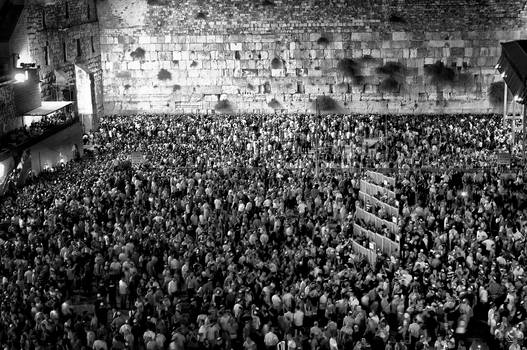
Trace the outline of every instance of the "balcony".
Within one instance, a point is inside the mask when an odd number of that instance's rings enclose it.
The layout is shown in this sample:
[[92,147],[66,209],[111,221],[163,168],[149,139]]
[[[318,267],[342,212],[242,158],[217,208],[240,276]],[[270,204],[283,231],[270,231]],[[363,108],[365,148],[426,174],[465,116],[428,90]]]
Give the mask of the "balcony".
[[[3,135],[0,140],[0,160],[8,158],[11,154],[17,154],[47,138],[65,129],[79,121],[78,116],[71,116],[71,114],[63,112],[62,109],[67,106],[71,105],[71,102],[43,102],[42,106],[28,113],[24,119],[25,126],[11,131]],[[28,122],[29,117],[36,117],[37,119],[32,122]]]

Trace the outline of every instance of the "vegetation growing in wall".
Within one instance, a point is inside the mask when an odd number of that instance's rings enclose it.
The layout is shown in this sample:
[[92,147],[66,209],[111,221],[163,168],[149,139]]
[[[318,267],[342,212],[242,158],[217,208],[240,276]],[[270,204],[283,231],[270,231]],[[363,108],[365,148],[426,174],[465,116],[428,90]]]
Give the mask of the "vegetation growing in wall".
[[406,24],[407,23],[405,19],[400,15],[396,13],[391,13],[389,17],[389,22],[392,23]]
[[232,112],[232,107],[231,103],[227,100],[222,100],[218,101],[214,108],[216,112]]
[[201,11],[197,13],[195,18],[199,20],[203,20],[207,19],[207,13]]
[[268,106],[271,108],[276,110],[277,109],[282,109],[282,107],[279,101],[277,101],[274,97],[270,102],[269,100]]
[[158,73],[157,76],[158,80],[164,81],[169,80],[171,80],[171,73],[165,69],[161,69]]
[[247,86],[248,89],[252,91],[256,90],[255,89],[255,88],[252,84],[248,83]]
[[404,82],[405,68],[398,62],[388,62],[382,66],[381,66],[376,69],[377,74],[384,76],[384,78],[379,86],[379,92],[399,93]]
[[386,77],[379,85],[379,90],[380,92],[399,93],[401,88],[401,84],[393,77]]
[[339,61],[337,65],[337,69],[344,77],[353,79],[356,83],[361,83],[363,78],[360,74],[360,68],[358,64],[353,60],[348,58],[344,58]]
[[139,47],[130,53],[130,56],[134,59],[144,59],[145,55],[145,51],[143,48]]
[[465,88],[465,90],[469,89],[473,87],[475,83],[474,75],[468,72],[464,72],[466,73],[459,73],[457,76],[457,85]]
[[454,81],[456,76],[455,72],[452,68],[445,66],[442,61],[437,61],[435,64],[425,65],[424,69],[426,75],[430,77],[432,84],[439,86],[448,85],[452,84]]
[[383,74],[391,76],[402,74],[404,70],[403,66],[398,62],[388,62],[382,66],[377,68],[376,71],[379,74]]
[[283,63],[282,59],[276,57],[272,59],[271,64],[271,68],[274,69],[282,69],[283,67]]
[[190,67],[197,67],[198,65],[199,64],[195,61],[191,61],[193,62],[190,64]]
[[327,37],[323,36],[322,36],[317,40],[317,44],[321,46],[325,47],[329,45],[330,41]]
[[125,84],[124,87],[125,90],[127,90],[132,86],[129,84]]
[[175,92],[179,91],[180,89],[181,91],[181,86],[178,84],[174,84],[176,85],[173,85],[172,91]]
[[341,111],[341,107],[339,105],[335,100],[328,96],[323,95],[325,96],[318,96],[315,101],[313,101],[312,109],[323,113],[326,112],[337,112]]

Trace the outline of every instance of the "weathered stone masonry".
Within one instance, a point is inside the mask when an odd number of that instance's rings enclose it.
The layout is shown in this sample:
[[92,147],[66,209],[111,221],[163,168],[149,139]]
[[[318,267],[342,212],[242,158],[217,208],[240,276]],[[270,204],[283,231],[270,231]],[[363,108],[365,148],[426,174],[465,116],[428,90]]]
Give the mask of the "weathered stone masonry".
[[9,124],[14,122],[16,118],[16,108],[14,102],[14,92],[12,84],[8,83],[0,84],[0,135],[1,135],[12,126]]
[[[62,99],[64,91],[74,92],[75,86],[75,73],[74,68],[75,64],[80,65],[89,72],[94,74],[95,88],[95,101],[97,112],[96,118],[103,114],[103,88],[100,49],[100,38],[96,7],[94,0],[74,1],[58,0],[49,5],[29,4],[26,10],[27,16],[30,54],[40,68],[42,94],[44,99]],[[63,78],[56,75],[63,75],[66,81],[58,84],[57,79]]]
[[[99,6],[105,101],[107,112],[130,111],[212,111],[220,100],[227,100],[234,111],[272,111],[278,109],[293,112],[314,111],[314,100],[321,95],[332,97],[343,111],[358,112],[491,112],[494,108],[488,101],[487,92],[490,84],[500,80],[494,67],[500,54],[500,42],[522,38],[526,18],[523,1],[422,1],[410,0],[388,1],[301,0],[268,2],[192,0],[183,1],[159,0],[116,0],[111,2],[101,2]],[[426,73],[425,66],[441,62],[456,75],[453,79],[439,83]],[[388,76],[378,70],[390,62],[398,62],[402,68],[397,75],[397,87],[386,89]],[[356,78],[339,68],[342,59],[352,59],[357,65]]]

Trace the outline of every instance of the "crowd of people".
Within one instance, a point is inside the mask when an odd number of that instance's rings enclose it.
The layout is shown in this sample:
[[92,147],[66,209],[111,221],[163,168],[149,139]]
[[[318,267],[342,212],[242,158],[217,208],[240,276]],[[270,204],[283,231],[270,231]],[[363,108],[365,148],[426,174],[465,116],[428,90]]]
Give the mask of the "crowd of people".
[[[51,173],[44,173],[0,202],[0,339],[3,349],[119,349],[176,350],[199,349],[287,350],[382,349],[525,349],[527,289],[524,285],[527,250],[525,244],[527,213],[524,177],[521,169],[505,176],[493,157],[499,151],[517,152],[498,116],[210,115],[139,115],[105,117],[98,129],[85,137],[97,150],[95,157],[71,162]],[[400,256],[380,252],[372,265],[353,249],[354,235],[355,212],[361,204],[358,194],[365,168],[383,171],[396,178],[396,200],[389,203],[399,210]]]
[[74,115],[70,112],[64,112],[60,111],[51,115],[45,116],[40,119],[29,124],[9,131],[1,136],[0,141],[0,152],[4,150],[8,150],[14,147],[16,147],[28,141],[33,138],[40,136],[51,130],[72,120]]

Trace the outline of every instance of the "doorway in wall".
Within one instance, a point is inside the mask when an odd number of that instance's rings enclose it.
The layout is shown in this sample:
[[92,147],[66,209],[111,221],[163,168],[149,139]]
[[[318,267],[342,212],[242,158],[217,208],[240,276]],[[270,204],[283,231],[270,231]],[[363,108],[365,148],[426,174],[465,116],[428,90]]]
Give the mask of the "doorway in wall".
[[84,132],[89,132],[97,125],[94,125],[94,118],[95,110],[94,106],[95,102],[95,93],[94,74],[89,72],[86,68],[79,65],[75,65],[76,89],[77,105],[79,117],[82,123]]

